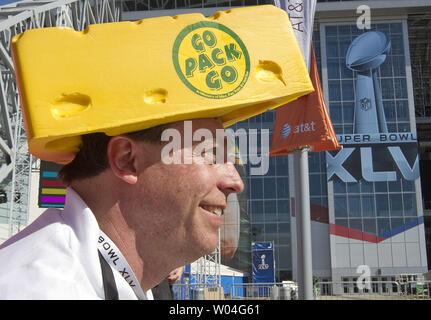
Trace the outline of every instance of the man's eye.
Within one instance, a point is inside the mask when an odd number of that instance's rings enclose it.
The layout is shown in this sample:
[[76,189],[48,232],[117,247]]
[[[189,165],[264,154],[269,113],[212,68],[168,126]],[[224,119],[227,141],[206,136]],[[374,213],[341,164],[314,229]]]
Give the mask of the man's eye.
[[207,164],[215,164],[216,160],[216,157],[214,151],[211,149],[203,149],[199,151],[195,150],[193,157],[194,157],[196,162],[198,163]]
[[211,164],[221,164],[226,163],[227,157],[226,153],[216,148],[212,148],[212,149],[206,151],[205,159],[206,163]]
[[218,146],[214,144],[212,145],[199,145],[199,147],[194,148],[194,158],[200,158],[195,160],[201,163],[213,165],[214,164],[222,164],[227,162],[229,156],[228,155],[222,146]]
[[208,164],[212,165],[217,163],[217,148],[214,147],[209,150],[207,156]]
[[205,164],[211,164],[209,165],[215,164],[216,160],[215,162],[215,156],[214,156],[210,153],[206,152],[208,153],[203,153],[201,156],[204,161]]

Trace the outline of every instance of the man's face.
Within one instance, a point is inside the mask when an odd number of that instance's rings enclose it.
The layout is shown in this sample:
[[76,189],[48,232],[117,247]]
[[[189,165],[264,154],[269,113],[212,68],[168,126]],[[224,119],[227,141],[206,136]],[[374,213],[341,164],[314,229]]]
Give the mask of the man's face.
[[[185,130],[184,121],[174,123],[171,128],[177,131],[182,143],[174,148],[168,148],[167,144],[155,144],[140,142],[142,146],[139,150],[139,174],[136,192],[130,200],[134,203],[132,222],[136,231],[138,248],[139,252],[139,233],[143,232],[147,236],[151,235],[155,249],[159,255],[164,255],[166,259],[176,257],[179,265],[191,262],[203,255],[211,253],[216,247],[218,242],[217,232],[222,222],[221,212],[227,205],[227,196],[231,193],[241,192],[244,186],[240,176],[231,162],[225,161],[220,161],[220,154],[228,149],[223,143],[223,139],[216,139],[218,129],[223,129],[221,122],[215,119],[198,119],[187,122],[188,126]],[[211,132],[213,140],[207,138],[197,141],[189,141],[185,143],[184,138],[191,139],[189,128],[194,133],[200,129],[208,129],[207,133]],[[172,135],[170,147],[176,136]],[[216,162],[216,152],[219,156]]]

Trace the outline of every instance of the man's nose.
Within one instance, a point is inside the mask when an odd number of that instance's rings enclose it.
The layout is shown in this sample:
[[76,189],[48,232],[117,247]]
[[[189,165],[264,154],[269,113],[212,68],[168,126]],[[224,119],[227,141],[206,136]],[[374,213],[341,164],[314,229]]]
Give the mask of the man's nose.
[[227,196],[231,193],[238,193],[242,192],[244,188],[244,184],[242,179],[240,175],[235,167],[233,163],[228,162],[228,163],[223,164],[223,168],[222,179],[220,179],[219,186],[218,184],[219,189],[223,191],[226,195]]

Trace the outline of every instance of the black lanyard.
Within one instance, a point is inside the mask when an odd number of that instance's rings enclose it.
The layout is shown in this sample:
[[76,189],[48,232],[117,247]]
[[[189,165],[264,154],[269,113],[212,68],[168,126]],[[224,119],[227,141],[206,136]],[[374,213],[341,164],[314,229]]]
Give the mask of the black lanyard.
[[119,300],[118,290],[117,289],[114,276],[111,268],[104,258],[103,257],[99,250],[98,249],[98,253],[102,271],[103,284],[105,297],[105,300]]

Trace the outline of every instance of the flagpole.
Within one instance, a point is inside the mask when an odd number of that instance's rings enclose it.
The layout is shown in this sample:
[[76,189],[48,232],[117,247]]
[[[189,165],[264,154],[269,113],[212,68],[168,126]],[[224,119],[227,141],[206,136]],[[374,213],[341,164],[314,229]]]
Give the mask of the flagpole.
[[[293,153],[294,161],[294,171],[295,199],[296,204],[295,206],[297,247],[297,272],[298,294],[299,299],[304,300],[313,300],[313,294],[312,255],[311,228],[310,207],[309,184],[308,151],[311,149],[308,146],[300,148]],[[299,0],[293,5],[287,0],[274,0],[275,5],[288,13],[300,47],[304,56],[305,62],[310,72],[310,53],[315,10],[317,0]]]
[[308,156],[308,148],[303,148],[294,152],[294,162],[297,169],[294,179],[295,179],[295,187],[297,207],[296,214],[297,257],[297,271],[298,293],[298,298],[301,300],[310,300],[314,299],[313,290],[312,257],[311,224],[310,209]]

